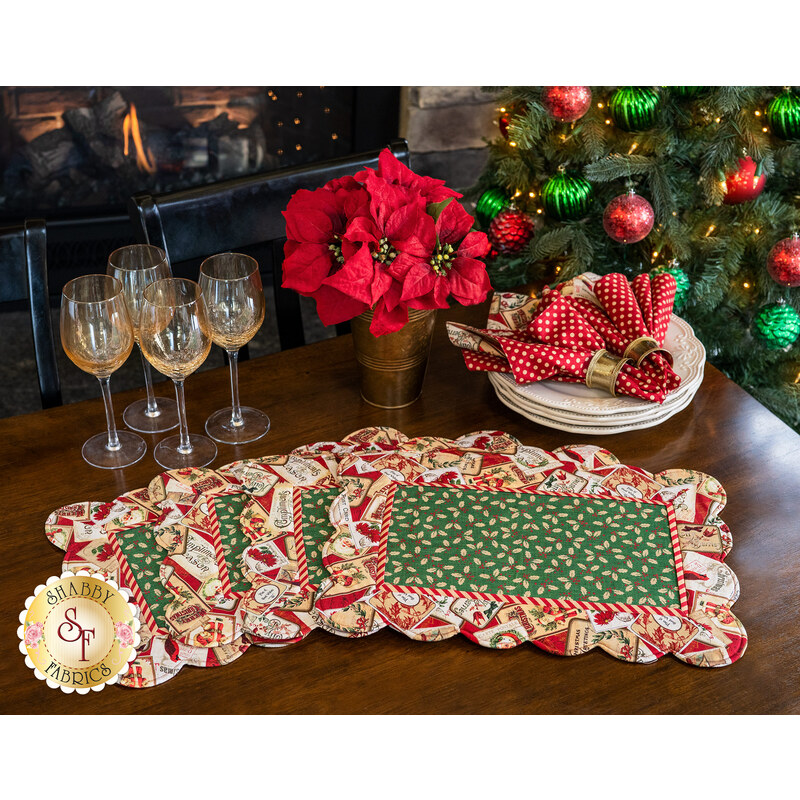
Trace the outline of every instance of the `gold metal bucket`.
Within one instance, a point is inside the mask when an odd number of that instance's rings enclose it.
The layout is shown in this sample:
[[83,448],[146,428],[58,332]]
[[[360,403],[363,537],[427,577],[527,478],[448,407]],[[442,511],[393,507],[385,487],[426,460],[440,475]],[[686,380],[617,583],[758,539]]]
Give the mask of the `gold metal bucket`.
[[409,310],[409,321],[402,329],[377,338],[368,330],[374,314],[369,310],[354,318],[351,323],[356,358],[359,366],[362,396],[365,401],[380,408],[393,409],[405,407],[417,400],[421,394],[430,351],[435,319],[435,310]]

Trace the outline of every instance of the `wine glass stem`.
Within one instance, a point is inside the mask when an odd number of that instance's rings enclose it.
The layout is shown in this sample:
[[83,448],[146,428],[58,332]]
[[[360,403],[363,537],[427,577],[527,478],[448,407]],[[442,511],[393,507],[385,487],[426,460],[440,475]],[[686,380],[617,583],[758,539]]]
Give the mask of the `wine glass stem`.
[[147,396],[147,408],[145,414],[149,417],[155,417],[159,416],[161,412],[158,408],[153,389],[151,368],[149,363],[144,356],[140,345],[139,350],[142,363],[145,381],[145,385]]
[[227,353],[229,359],[232,397],[232,414],[231,423],[235,428],[243,425],[239,396],[238,379],[238,350],[228,350]]
[[120,445],[115,422],[110,387],[110,376],[98,378],[100,384],[105,407],[108,431],[108,442],[106,446],[108,450],[115,451],[120,449]]
[[179,433],[180,441],[177,450],[184,455],[190,454],[193,450],[189,436],[185,407],[184,384],[184,380],[174,380],[178,410],[179,424]]

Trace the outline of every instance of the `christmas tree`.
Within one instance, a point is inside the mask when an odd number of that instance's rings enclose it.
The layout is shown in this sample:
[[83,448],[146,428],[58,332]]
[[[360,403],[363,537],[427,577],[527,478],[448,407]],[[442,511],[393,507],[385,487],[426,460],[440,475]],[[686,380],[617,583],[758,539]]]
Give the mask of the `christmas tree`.
[[800,288],[800,216],[800,94],[790,87],[669,87],[512,87],[497,89],[500,136],[490,143],[488,165],[472,192],[478,217],[494,245],[489,267],[494,287],[500,291],[533,281],[552,283],[589,271],[599,274],[622,272],[630,278],[645,270],[669,270],[679,283],[675,310],[692,324],[714,364],[792,426],[800,430]]

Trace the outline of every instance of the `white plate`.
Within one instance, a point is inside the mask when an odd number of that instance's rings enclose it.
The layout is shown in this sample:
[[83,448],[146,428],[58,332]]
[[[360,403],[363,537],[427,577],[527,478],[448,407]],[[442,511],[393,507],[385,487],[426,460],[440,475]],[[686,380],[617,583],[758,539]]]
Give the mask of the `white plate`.
[[[589,388],[582,384],[553,381],[541,381],[519,386],[509,373],[489,373],[498,379],[492,381],[496,391],[501,384],[506,391],[518,396],[520,401],[534,402],[537,406],[566,412],[571,416],[604,416],[618,414],[630,415],[635,413],[656,414],[663,407],[646,400],[628,397],[613,397],[600,390]],[[675,372],[681,377],[682,385],[672,394],[682,399],[687,392],[693,394],[702,381],[705,358],[705,349],[687,322],[673,314],[663,345],[673,354]]]
[[608,435],[652,427],[657,425],[681,411],[691,403],[694,393],[690,394],[685,400],[676,406],[666,410],[663,415],[613,424],[593,425],[579,421],[571,422],[561,419],[555,419],[541,416],[520,405],[517,397],[501,388],[495,386],[498,398],[503,404],[530,420],[543,426],[573,433],[593,435]]
[[498,395],[502,392],[507,398],[512,399],[517,407],[538,416],[574,424],[584,423],[589,426],[623,425],[653,418],[660,419],[667,413],[685,407],[687,401],[693,397],[702,382],[695,382],[669,395],[663,404],[648,403],[648,408],[638,409],[630,412],[605,414],[583,414],[547,407],[519,394],[508,388],[508,382],[500,380],[501,373],[489,373],[489,379]]

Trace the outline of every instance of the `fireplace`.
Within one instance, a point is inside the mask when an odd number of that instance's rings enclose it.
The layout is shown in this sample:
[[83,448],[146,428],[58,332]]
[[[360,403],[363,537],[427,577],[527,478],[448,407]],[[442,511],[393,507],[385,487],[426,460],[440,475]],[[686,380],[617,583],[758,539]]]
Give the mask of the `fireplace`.
[[51,276],[51,290],[76,269],[86,272],[86,264],[101,266],[110,250],[133,239],[125,208],[128,197],[139,191],[159,193],[331,158],[383,146],[398,133],[399,87],[337,87],[0,87],[0,221],[17,222],[27,217],[43,217],[48,221],[49,257],[54,269],[65,274]]

